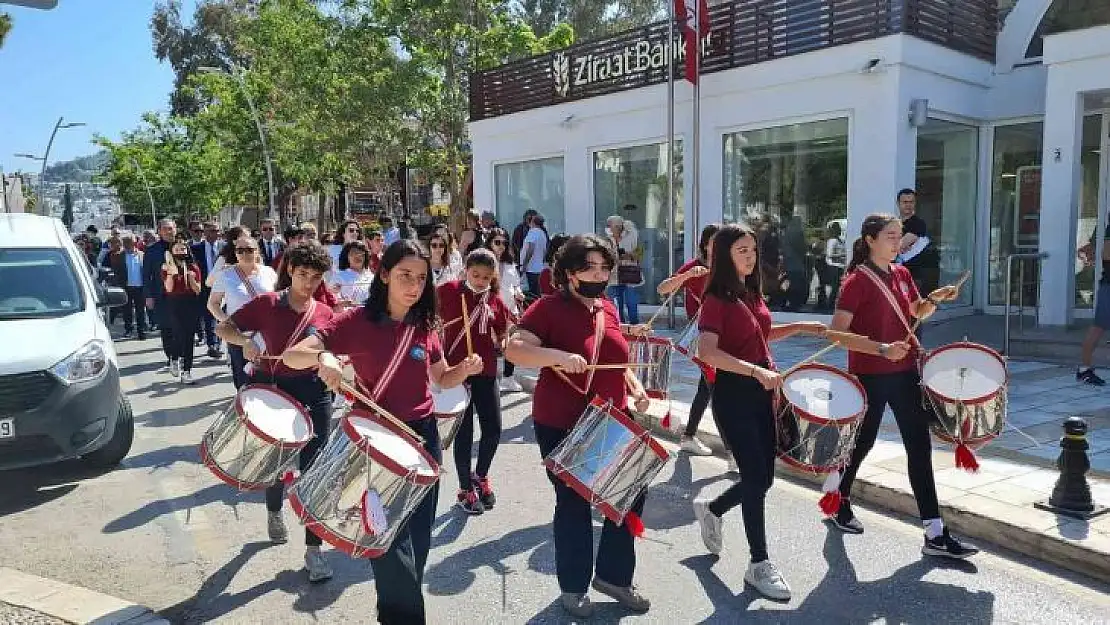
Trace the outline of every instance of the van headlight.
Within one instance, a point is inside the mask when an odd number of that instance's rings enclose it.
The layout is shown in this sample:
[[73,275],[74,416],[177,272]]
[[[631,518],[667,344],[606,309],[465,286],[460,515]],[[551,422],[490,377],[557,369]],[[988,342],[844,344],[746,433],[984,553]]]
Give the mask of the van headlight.
[[50,368],[50,372],[65,384],[70,384],[92,380],[100,376],[107,370],[109,362],[108,351],[102,340],[92,340],[69,356]]

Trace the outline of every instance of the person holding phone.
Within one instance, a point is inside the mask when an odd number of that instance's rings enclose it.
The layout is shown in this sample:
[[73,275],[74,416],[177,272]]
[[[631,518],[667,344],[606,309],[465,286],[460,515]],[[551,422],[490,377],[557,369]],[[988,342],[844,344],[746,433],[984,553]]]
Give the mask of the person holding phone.
[[182,384],[190,385],[194,383],[191,373],[194,347],[192,338],[201,313],[201,271],[184,240],[179,239],[171,246],[171,254],[166,256],[161,269],[161,274],[166,303],[168,321],[171,325],[169,352],[171,376],[179,377]]

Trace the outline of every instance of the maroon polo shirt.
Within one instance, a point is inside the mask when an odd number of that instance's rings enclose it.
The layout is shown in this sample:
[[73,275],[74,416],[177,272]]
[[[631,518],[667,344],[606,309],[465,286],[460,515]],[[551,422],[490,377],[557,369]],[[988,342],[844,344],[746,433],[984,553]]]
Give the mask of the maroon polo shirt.
[[[318,328],[325,324],[332,316],[332,309],[317,302],[312,318],[305,330],[292,341],[290,335],[300,323],[303,313],[294,311],[289,305],[287,291],[262,293],[231,315],[230,319],[241,332],[260,332],[267,347],[267,354],[275,356],[280,355],[287,345],[294,345],[310,335],[314,328]],[[315,370],[303,370],[291,369],[278,360],[264,360],[259,364],[259,369],[280,377],[295,377],[315,374]]]
[[[688,319],[694,319],[699,311],[701,306],[704,295],[704,291],[710,275],[706,275],[689,279],[684,282],[682,286],[684,293],[685,311],[686,309]],[[698,266],[706,266],[699,258],[694,258],[684,264],[677,270],[676,275],[684,273]]]
[[[172,289],[164,291],[165,295],[173,297],[188,296],[198,296],[198,293],[189,288],[184,273],[180,272],[173,276]],[[198,284],[200,282],[201,276],[199,267],[191,266],[185,270],[191,272]],[[163,285],[168,274],[166,270],[162,269],[161,275],[163,281]]]
[[554,283],[553,273],[551,267],[545,267],[541,272],[539,278],[539,283],[542,295],[547,295],[556,293],[557,289]]
[[[627,402],[627,392],[623,369],[595,370],[589,388],[585,388],[589,372],[577,375],[564,373],[577,387],[586,390],[587,396],[573,388],[551,368],[543,368],[534,393],[532,415],[536,423],[565,430],[571,429],[582,416],[590,399],[596,396],[612,402],[614,406],[624,410]],[[594,352],[595,336],[593,311],[576,298],[556,294],[542,297],[528,309],[519,325],[539,338],[543,346],[583,356],[589,363]],[[620,364],[629,362],[629,346],[621,331],[619,318],[614,303],[602,297],[604,328],[597,364]]]
[[[322,341],[326,349],[338,355],[347,355],[365,393],[370,394],[387,367],[403,334],[404,324],[387,319],[377,323],[368,320],[364,306],[359,306],[334,315],[329,322],[317,330],[316,334]],[[434,411],[430,385],[430,366],[443,358],[441,345],[436,333],[417,328],[410,344],[401,357],[401,363],[390,383],[375,401],[394,416],[404,421],[416,421],[430,416]]]
[[768,338],[772,324],[771,314],[762,297],[756,295],[748,297],[741,301],[725,301],[714,295],[706,293],[702,301],[699,328],[701,332],[711,332],[718,335],[718,348],[733,357],[752,364],[761,365],[772,362],[772,357],[768,349]]
[[[835,308],[852,314],[853,318],[848,330],[879,342],[890,343],[906,340],[909,331],[878,286],[857,268],[851,272],[843,280]],[[909,271],[901,265],[891,265],[889,272],[883,272],[873,265],[869,265],[892,292],[908,323],[913,324],[914,318],[910,313],[911,304],[921,298]],[[848,359],[849,372],[856,374],[875,374],[894,373],[912,370],[916,367],[916,348],[899,361],[891,361],[884,357],[850,351]]]
[[[453,367],[467,357],[467,346],[462,313],[462,297],[466,298],[468,314],[471,322],[471,338],[474,350],[483,360],[483,376],[495,377],[497,372],[497,349],[499,342],[506,334],[510,314],[501,299],[491,290],[480,296],[468,289],[460,279],[442,284],[437,290],[437,299],[440,316],[444,325],[443,347],[448,364]],[[485,322],[478,318],[479,314],[484,315]]]

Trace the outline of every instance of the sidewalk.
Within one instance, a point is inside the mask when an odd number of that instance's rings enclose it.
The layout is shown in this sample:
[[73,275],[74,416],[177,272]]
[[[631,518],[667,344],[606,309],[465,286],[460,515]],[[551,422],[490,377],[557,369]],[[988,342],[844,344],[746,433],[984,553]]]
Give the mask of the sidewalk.
[[[1089,523],[1035,509],[1032,504],[1047,499],[1059,474],[1054,465],[1058,453],[1063,421],[1070,416],[1082,416],[1088,421],[1091,467],[1088,477],[1096,504],[1110,505],[1110,391],[1076,383],[1072,368],[1044,363],[1010,361],[1010,373],[1008,422],[1022,431],[1008,431],[977,453],[982,468],[975,475],[955,468],[952,447],[934,442],[933,464],[945,521],[958,533],[987,541],[1102,580],[1110,582],[1110,513],[1096,518]],[[853,492],[854,499],[916,517],[918,512],[908,483],[905,454],[893,416],[888,409],[877,442],[859,472]],[[700,377],[697,367],[678,353],[671,354],[671,417],[684,424]],[[780,369],[787,368],[824,347],[825,343],[807,336],[774,343],[773,350]],[[663,429],[660,423],[669,406],[666,401],[655,401],[648,415],[641,415],[656,434],[674,439],[676,435]],[[699,425],[699,438],[721,455],[724,449],[709,411]],[[824,478],[778,465],[779,475],[820,486]],[[846,351],[836,350],[820,361],[846,369]],[[536,371],[518,369],[517,377],[528,392],[534,388]],[[814,517],[820,515],[814,494]],[[673,337],[674,333],[663,330],[657,334]]]
[[149,608],[87,589],[31,575],[9,568],[0,567],[0,622],[27,625],[87,624],[94,625],[169,625],[167,621],[154,614]]

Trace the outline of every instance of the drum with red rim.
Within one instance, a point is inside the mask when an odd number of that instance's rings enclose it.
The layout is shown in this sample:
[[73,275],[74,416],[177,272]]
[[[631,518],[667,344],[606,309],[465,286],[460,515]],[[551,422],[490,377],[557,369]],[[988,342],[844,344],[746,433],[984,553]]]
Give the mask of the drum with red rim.
[[813,363],[800,366],[784,375],[781,391],[781,408],[776,418],[777,452],[779,458],[794,467],[817,473],[828,473],[844,466],[849,462],[867,406],[865,391],[856,378],[830,365]]
[[702,371],[708,380],[712,381],[715,377],[715,369],[700,359],[698,354],[700,335],[699,320],[696,316],[682,331],[674,341],[674,348],[679,352],[691,359]]
[[985,346],[968,342],[957,342],[937,349],[927,355],[922,368],[921,383],[938,419],[932,426],[934,435],[947,442],[975,447],[983,445],[1002,433],[1006,417],[1008,370],[1005,360],[997,351]]
[[470,402],[470,391],[463,385],[445,389],[433,384],[432,391],[434,411],[442,449],[447,449],[453,441],[461,424],[461,420]]
[[241,490],[261,490],[273,484],[296,463],[300,451],[314,435],[311,418],[306,408],[290,395],[275,386],[256,384],[245,386],[239,390],[231,406],[215,420],[203,436],[200,451],[202,461],[219,479]]
[[671,352],[674,347],[673,343],[669,338],[651,336],[643,337],[626,334],[624,336],[630,348],[629,362],[646,366],[632,368],[632,372],[638,377],[649,397],[653,399],[667,399],[670,382]]
[[390,421],[368,411],[355,408],[336,428],[310,468],[293,483],[288,495],[291,506],[307,527],[324,541],[354,557],[378,558],[387,551],[401,527],[423,499],[431,493],[439,478],[440,466],[417,440]]

